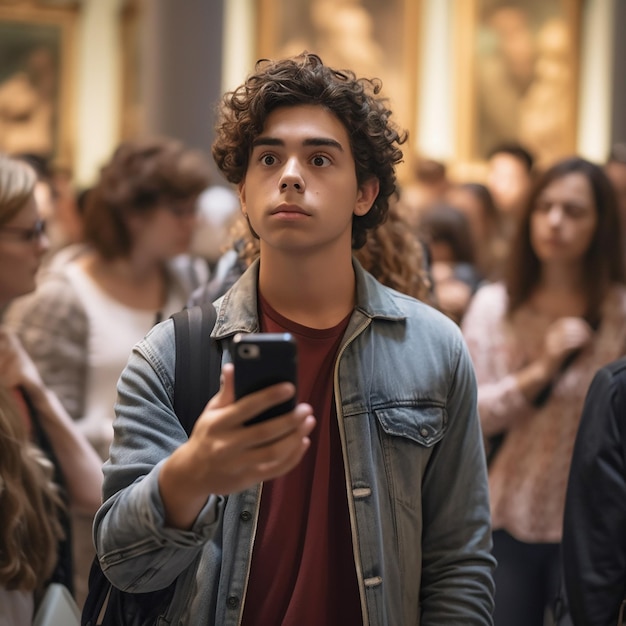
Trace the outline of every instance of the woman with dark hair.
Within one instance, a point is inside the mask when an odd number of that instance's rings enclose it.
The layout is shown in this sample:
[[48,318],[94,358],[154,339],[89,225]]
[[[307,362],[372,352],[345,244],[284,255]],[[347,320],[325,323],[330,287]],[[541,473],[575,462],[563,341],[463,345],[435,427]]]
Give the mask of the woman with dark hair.
[[537,182],[521,217],[504,281],[479,288],[461,325],[475,366],[478,383],[478,403],[484,435],[492,444],[499,435],[499,448],[490,451],[489,481],[494,532],[494,554],[500,563],[496,573],[496,626],[542,626],[544,613],[556,593],[566,483],[584,398],[595,371],[626,352],[626,293],[619,238],[618,216],[614,192],[601,167],[576,157],[557,162]]
[[[85,250],[72,260],[58,264],[52,263],[35,292],[13,303],[6,313],[6,321],[16,331],[48,386],[56,392],[68,412],[103,460],[107,459],[112,436],[117,380],[135,343],[142,339],[156,322],[183,308],[191,292],[206,276],[193,277],[191,260],[187,256],[195,224],[196,197],[209,185],[209,164],[206,156],[171,139],[155,138],[122,143],[101,171],[100,178],[87,196],[84,217]],[[75,517],[75,554],[77,558],[76,592],[79,604],[86,593],[88,569],[94,553],[90,517]],[[186,259],[184,267],[173,263],[181,258]]]

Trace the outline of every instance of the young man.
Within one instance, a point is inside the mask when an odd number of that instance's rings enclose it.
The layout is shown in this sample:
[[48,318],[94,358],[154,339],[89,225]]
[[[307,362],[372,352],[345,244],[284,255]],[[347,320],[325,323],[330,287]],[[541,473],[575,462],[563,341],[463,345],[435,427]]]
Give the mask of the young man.
[[[260,63],[244,85],[225,97],[213,154],[225,177],[238,186],[243,212],[260,241],[260,257],[216,305],[218,318],[213,334],[224,349],[221,389],[206,407],[188,440],[173,411],[172,395],[175,353],[172,321],[157,326],[135,349],[119,384],[115,442],[105,472],[105,502],[97,517],[94,532],[103,569],[116,586],[134,592],[158,590],[179,579],[166,619],[188,625],[310,625],[492,624],[493,592],[490,522],[484,453],[476,410],[476,390],[473,371],[458,328],[434,309],[379,284],[352,259],[352,248],[363,245],[367,230],[384,221],[395,186],[394,166],[400,159],[402,138],[388,120],[390,115],[372,82],[327,68],[316,55],[304,54],[293,59]],[[229,341],[236,332],[292,332],[299,346],[298,406],[291,413],[248,427],[243,422],[295,394],[291,384],[280,384],[235,401]]]

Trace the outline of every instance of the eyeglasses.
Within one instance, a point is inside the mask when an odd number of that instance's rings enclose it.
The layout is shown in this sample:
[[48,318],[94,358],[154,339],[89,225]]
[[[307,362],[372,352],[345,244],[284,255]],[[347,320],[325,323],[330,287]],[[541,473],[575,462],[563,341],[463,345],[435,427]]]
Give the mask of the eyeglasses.
[[45,220],[38,220],[32,228],[13,226],[4,226],[0,227],[0,233],[2,232],[11,233],[17,235],[18,239],[25,242],[32,242],[40,239],[45,235],[46,225]]

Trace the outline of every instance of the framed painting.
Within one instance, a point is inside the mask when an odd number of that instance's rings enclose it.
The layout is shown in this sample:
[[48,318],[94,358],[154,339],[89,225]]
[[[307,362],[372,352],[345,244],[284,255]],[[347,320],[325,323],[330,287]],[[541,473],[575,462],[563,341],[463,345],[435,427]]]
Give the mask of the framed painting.
[[67,166],[71,164],[73,155],[73,122],[74,116],[73,88],[74,32],[78,8],[66,4],[62,7],[43,6],[35,2],[14,0],[0,0],[0,150],[11,153],[30,153],[54,160],[59,164]]
[[458,101],[459,155],[462,160],[484,161],[495,146],[510,142],[520,143],[534,154],[539,165],[546,165],[563,156],[574,152],[576,144],[576,127],[581,0],[457,0],[457,8],[459,56],[458,61]]
[[[257,58],[278,58],[298,54],[304,50],[318,54],[326,64],[338,69],[350,69],[358,76],[382,80],[382,95],[387,98],[397,124],[409,132],[409,144],[417,127],[417,94],[418,42],[420,7],[419,0],[298,0],[257,0]],[[410,148],[405,151],[405,162],[410,159]]]

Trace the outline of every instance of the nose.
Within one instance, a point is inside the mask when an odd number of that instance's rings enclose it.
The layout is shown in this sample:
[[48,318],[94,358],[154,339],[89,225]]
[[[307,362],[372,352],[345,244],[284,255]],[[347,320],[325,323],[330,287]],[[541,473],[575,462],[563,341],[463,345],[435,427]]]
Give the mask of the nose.
[[49,236],[45,232],[41,232],[37,238],[35,243],[38,255],[42,256],[49,251],[50,247],[50,241]]
[[563,207],[559,204],[553,204],[550,208],[548,215],[549,222],[551,226],[558,226],[561,222],[563,218]]
[[286,191],[292,188],[301,193],[305,190],[305,185],[297,159],[291,158],[286,163],[281,174],[279,183],[281,191]]

